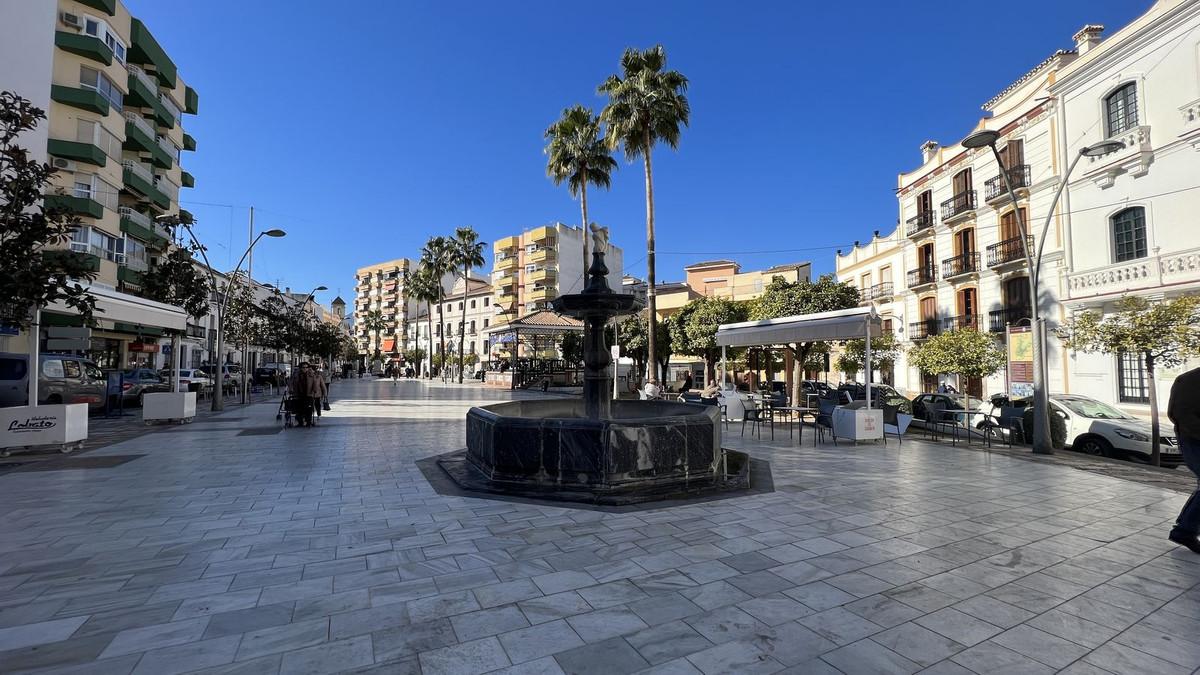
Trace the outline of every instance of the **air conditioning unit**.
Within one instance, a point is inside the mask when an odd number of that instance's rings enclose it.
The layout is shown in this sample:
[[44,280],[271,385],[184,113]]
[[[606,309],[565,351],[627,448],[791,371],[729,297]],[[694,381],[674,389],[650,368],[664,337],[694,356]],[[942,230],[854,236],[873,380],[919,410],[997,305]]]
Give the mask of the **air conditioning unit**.
[[82,18],[78,15],[72,13],[64,12],[60,14],[60,21],[65,25],[79,30],[83,30],[84,26]]
[[57,157],[52,157],[50,162],[53,167],[58,170],[73,172],[76,171],[76,163],[73,161],[68,159]]

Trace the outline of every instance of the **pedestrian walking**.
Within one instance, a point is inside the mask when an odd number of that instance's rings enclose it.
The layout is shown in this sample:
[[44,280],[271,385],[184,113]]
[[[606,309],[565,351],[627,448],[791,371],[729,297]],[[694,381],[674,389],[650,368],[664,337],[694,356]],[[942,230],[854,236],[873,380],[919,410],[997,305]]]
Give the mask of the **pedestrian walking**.
[[389,368],[391,372],[391,377],[393,388],[397,385],[399,374],[399,366],[394,364],[389,364]]
[[1169,536],[1170,541],[1184,546],[1200,555],[1200,367],[1181,374],[1175,381],[1171,389],[1168,410],[1168,416],[1175,426],[1176,437],[1184,461],[1197,478],[1199,486],[1183,507]]
[[313,427],[313,420],[314,406],[322,395],[323,383],[319,376],[311,369],[309,362],[301,362],[291,379],[290,386],[292,395],[296,400],[296,411],[298,427]]
[[694,385],[694,380],[691,372],[690,371],[685,374],[684,379],[680,388],[680,393],[684,393],[689,391]]
[[332,373],[330,369],[325,366],[323,362],[319,362],[318,371],[322,381],[323,387],[323,393],[320,401],[320,405],[317,409],[317,416],[320,417],[322,410],[327,411],[331,410],[329,402],[329,391],[332,380]]

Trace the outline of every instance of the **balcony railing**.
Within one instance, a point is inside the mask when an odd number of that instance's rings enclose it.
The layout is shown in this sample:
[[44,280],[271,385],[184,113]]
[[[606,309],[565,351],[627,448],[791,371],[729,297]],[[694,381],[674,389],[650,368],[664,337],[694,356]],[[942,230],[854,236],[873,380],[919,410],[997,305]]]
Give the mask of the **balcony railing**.
[[165,152],[178,164],[180,153],[180,149],[174,145],[171,141],[162,135],[157,135],[157,145]]
[[860,295],[862,301],[872,301],[885,299],[893,296],[893,282],[883,282],[863,289]]
[[174,119],[179,120],[182,114],[180,107],[175,104],[165,93],[159,93],[159,100],[168,111],[173,115]]
[[139,130],[145,134],[148,138],[153,139],[156,135],[154,128],[139,114],[126,110],[125,115],[126,120],[135,126]]
[[947,279],[966,274],[975,273],[979,271],[980,256],[978,252],[967,252],[942,261],[942,274],[943,278]]
[[[1007,172],[1014,190],[1029,187],[1031,182],[1030,165],[1025,164],[1009,168]],[[989,202],[993,200],[1007,195],[1007,188],[1002,174],[985,181],[985,200]]]
[[1026,246],[1032,253],[1034,245],[1033,236],[1026,236],[1025,241],[1025,246],[1022,246],[1022,237],[1015,237],[987,246],[988,265],[989,268],[1025,260],[1025,250]]
[[932,229],[935,223],[935,213],[931,211],[920,212],[907,220],[906,236],[910,237],[928,230]]
[[151,91],[156,92],[158,87],[157,82],[147,74],[146,74],[144,70],[138,66],[133,64],[128,64],[126,67],[128,72]]
[[973,329],[978,330],[981,324],[981,317],[978,315],[962,315],[943,318],[943,330],[947,331],[954,330]]
[[940,334],[941,322],[938,318],[931,318],[915,322],[909,324],[909,339],[914,340],[924,339]]
[[1086,298],[1100,295],[1121,294],[1136,290],[1195,283],[1200,280],[1200,247],[1185,250],[1168,252],[1069,274],[1067,280],[1070,298]]
[[121,217],[129,220],[136,224],[153,231],[156,224],[150,217],[140,212],[128,207],[119,207],[118,212]]
[[1017,324],[1023,320],[1029,320],[1031,317],[1031,308],[1027,306],[1018,306],[992,311],[989,314],[989,330],[996,333],[1005,332],[1007,326]]
[[941,203],[942,217],[943,221],[954,218],[972,211],[976,208],[976,190],[969,190],[955,195],[950,199]]
[[123,163],[124,168],[130,170],[134,175],[151,184],[154,184],[155,178],[151,170],[141,163],[131,160],[125,160]]
[[166,178],[161,176],[154,179],[154,183],[157,188],[173,202],[177,202],[180,188]]
[[148,271],[148,264],[145,258],[132,256],[127,254],[125,257],[123,264],[127,267],[136,271],[143,272]]
[[927,284],[931,284],[937,282],[937,270],[935,266],[931,264],[927,266],[922,266],[907,272],[907,286],[911,288]]

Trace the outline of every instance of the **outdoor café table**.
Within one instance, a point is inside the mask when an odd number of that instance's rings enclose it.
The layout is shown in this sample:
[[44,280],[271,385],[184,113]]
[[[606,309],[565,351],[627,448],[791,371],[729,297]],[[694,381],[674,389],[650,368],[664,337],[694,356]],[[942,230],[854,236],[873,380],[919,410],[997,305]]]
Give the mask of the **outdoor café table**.
[[[953,410],[943,410],[945,414],[952,415],[963,420],[966,437],[966,445],[970,445],[972,428],[971,421],[972,417],[976,415],[986,417],[990,416],[990,413],[980,410],[967,410],[955,409]],[[953,428],[952,437],[952,444],[956,445],[958,430],[960,426],[956,423]],[[990,448],[990,437],[984,432],[982,443],[986,443]]]
[[[770,409],[774,412],[783,412],[796,415],[798,422],[798,442],[802,442],[802,438],[804,418],[807,415],[812,416],[815,425],[816,416],[819,412],[818,408],[789,406],[774,406]],[[789,424],[789,439],[791,436],[791,427]]]

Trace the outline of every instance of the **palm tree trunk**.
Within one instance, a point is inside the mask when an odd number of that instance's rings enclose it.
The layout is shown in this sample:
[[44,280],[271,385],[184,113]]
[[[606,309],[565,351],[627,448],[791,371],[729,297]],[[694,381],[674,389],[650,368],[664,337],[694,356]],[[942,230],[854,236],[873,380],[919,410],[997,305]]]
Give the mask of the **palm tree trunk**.
[[443,306],[445,303],[445,295],[444,292],[439,295],[438,305],[439,311],[439,352],[440,358],[439,375],[444,383],[446,380],[446,336]]
[[585,288],[587,285],[587,271],[589,267],[589,234],[588,229],[589,223],[586,190],[587,192],[587,173],[586,168],[582,170],[582,178],[580,196],[581,209],[582,215],[581,226],[583,244],[582,251],[583,251],[582,284]]
[[469,281],[468,277],[469,271],[469,267],[464,264],[464,287],[462,297],[462,303],[463,307],[461,311],[460,318],[459,349],[459,366],[458,383],[462,384],[464,379],[463,376],[465,368],[464,355],[465,333],[465,312],[467,305],[467,301]]
[[428,348],[429,368],[427,374],[428,378],[432,380],[433,374],[433,357],[434,351],[432,325],[432,303],[427,300],[427,322],[428,334],[427,338]]
[[1155,380],[1154,357],[1146,353],[1145,358],[1149,389],[1149,400],[1152,432],[1151,463],[1154,467],[1161,466],[1160,453],[1160,429],[1159,412],[1157,402],[1157,389]]
[[650,364],[657,364],[656,351],[656,335],[657,319],[656,314],[654,206],[650,130],[644,129],[643,149],[645,172],[647,220],[647,296],[648,324],[648,360]]

